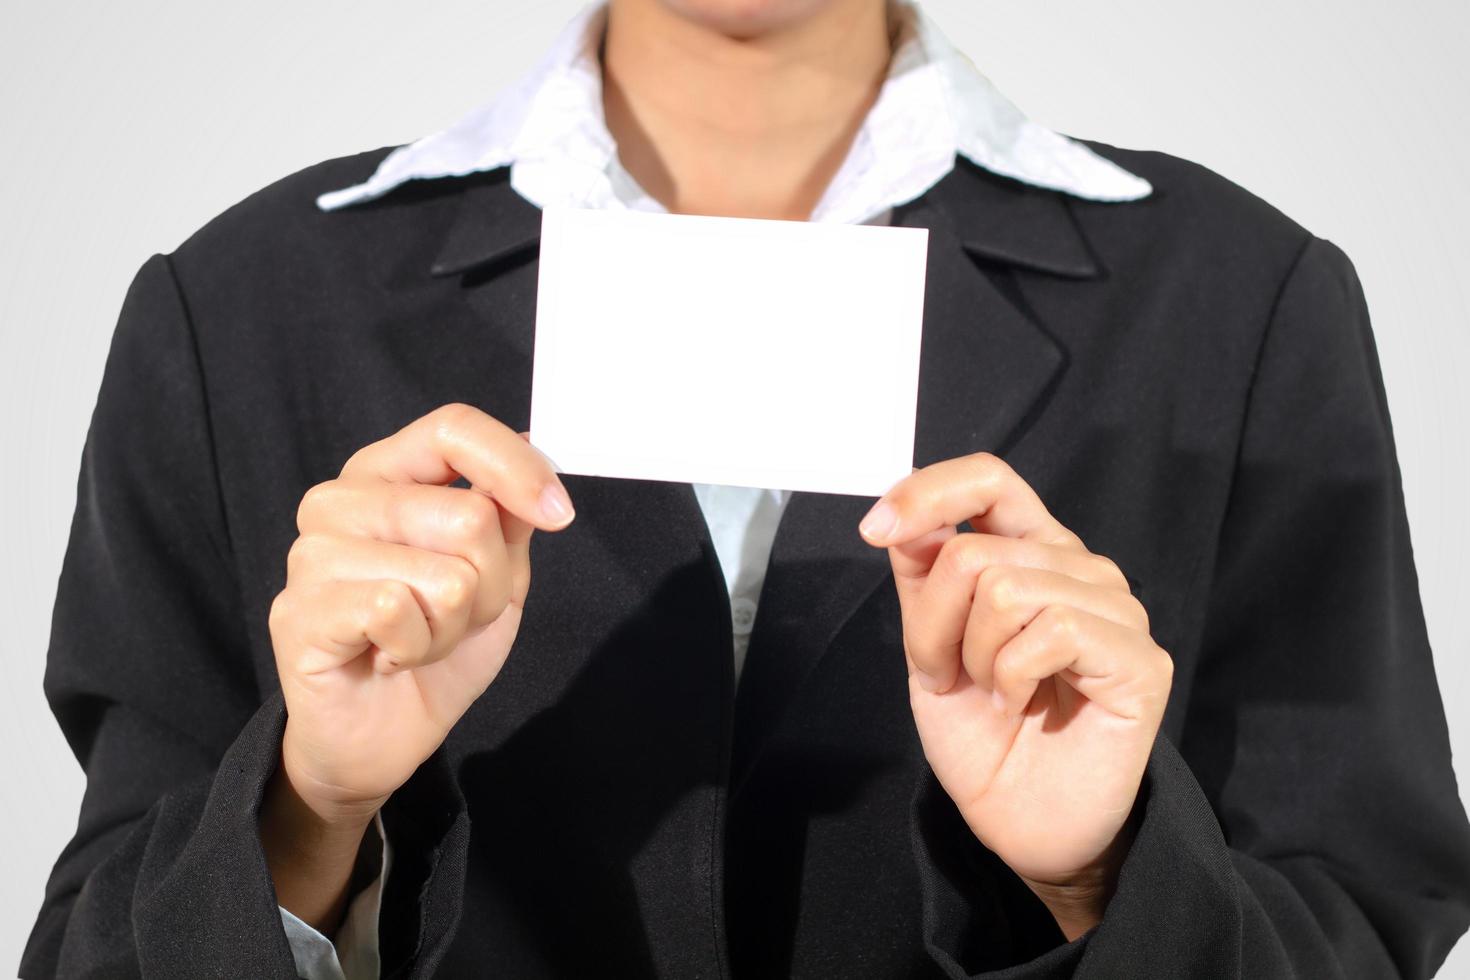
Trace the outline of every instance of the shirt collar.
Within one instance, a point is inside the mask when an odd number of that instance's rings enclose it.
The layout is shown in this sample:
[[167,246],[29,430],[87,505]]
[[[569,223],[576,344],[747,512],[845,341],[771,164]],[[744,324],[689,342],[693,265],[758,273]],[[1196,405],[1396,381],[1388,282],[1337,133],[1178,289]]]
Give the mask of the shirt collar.
[[[812,220],[859,221],[877,210],[913,199],[952,167],[956,154],[991,172],[1082,199],[1104,202],[1137,200],[1151,194],[1152,185],[1076,141],[1037,124],[1006,99],[916,4],[903,0],[899,6],[904,19],[887,78],[832,185],[858,191],[822,198]],[[606,18],[606,2],[591,4],[568,23],[535,67],[494,98],[445,129],[393,150],[365,182],[323,194],[316,201],[322,210],[332,210],[381,197],[407,181],[459,176],[510,166],[512,187],[536,206],[620,206],[661,211],[660,205],[641,191],[618,163],[616,147],[603,119],[598,49]]]

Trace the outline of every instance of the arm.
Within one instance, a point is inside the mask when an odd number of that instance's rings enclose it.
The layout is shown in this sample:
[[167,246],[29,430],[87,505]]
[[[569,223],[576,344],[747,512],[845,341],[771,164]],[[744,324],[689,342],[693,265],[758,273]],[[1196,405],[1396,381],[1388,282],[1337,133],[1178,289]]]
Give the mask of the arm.
[[76,508],[57,592],[45,681],[47,698],[88,779],[76,834],[56,863],[20,968],[21,976],[289,976],[291,960],[255,827],[257,803],[278,759],[285,712],[279,692],[258,690],[249,658],[207,420],[208,412],[191,332],[168,259],[158,255],[139,271],[121,311],[82,458]]
[[[1019,976],[1422,977],[1431,975],[1470,922],[1470,830],[1456,792],[1445,722],[1425,630],[1391,425],[1366,305],[1351,263],[1335,245],[1309,241],[1284,288],[1264,342],[1249,404],[1201,637],[1200,664],[1178,746],[1160,734],[1149,754],[1115,888],[1095,929],[1021,962]],[[926,924],[935,956],[952,977],[973,973],[965,943],[973,913],[963,878],[932,873],[926,877]],[[914,813],[920,864],[951,868],[984,860],[973,851],[954,856],[954,808],[924,786]]]
[[[342,479],[308,494],[297,517],[303,532],[287,557],[288,586],[274,601],[269,622],[280,688],[260,689],[246,634],[195,332],[172,261],[159,255],[142,268],[123,306],[86,445],[72,532],[58,590],[46,679],[47,696],[89,780],[77,833],[57,863],[21,966],[22,976],[291,976],[296,972],[280,909],[330,930],[339,916],[362,831],[379,811],[405,859],[384,950],[419,976],[431,974],[456,930],[469,831],[464,802],[438,748],[451,726],[495,676],[513,641],[529,576],[528,545],[532,527],[555,529],[571,521],[570,506],[546,459],[498,422],[467,406],[447,406],[353,456]],[[346,847],[301,848],[295,834],[312,821],[340,826],[356,814],[362,817]],[[477,489],[444,487],[462,473]],[[343,727],[341,718],[393,720]],[[308,880],[324,868],[333,880],[324,885]],[[531,514],[527,522],[507,515],[509,506]]]
[[1305,973],[1333,961],[1348,975],[1428,976],[1470,923],[1470,839],[1452,768],[1447,731],[1425,626],[1392,427],[1365,298],[1351,261],[1331,242],[1312,240],[1283,293],[1261,358],[1222,540],[1191,711],[1179,748],[1224,828],[1246,953]]
[[282,905],[279,912],[290,944],[298,975],[306,980],[376,980],[382,970],[378,937],[383,891],[391,860],[391,849],[379,814],[374,817],[357,858],[352,879],[366,879],[368,883],[350,900],[340,923],[330,938]]

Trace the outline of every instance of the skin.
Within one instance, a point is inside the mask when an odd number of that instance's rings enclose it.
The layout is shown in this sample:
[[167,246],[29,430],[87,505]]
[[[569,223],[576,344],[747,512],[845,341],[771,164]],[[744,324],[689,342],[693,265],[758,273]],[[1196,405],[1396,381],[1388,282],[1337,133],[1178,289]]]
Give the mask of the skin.
[[[269,625],[287,712],[281,762],[263,797],[259,832],[281,905],[329,935],[340,924],[355,856],[376,811],[437,747],[499,672],[515,639],[530,582],[529,543],[534,530],[557,531],[574,519],[572,504],[549,462],[520,435],[473,407],[452,403],[352,455],[337,478],[308,490],[297,511],[300,534],[288,553],[286,586],[272,603]],[[447,487],[462,474],[471,488]]]
[[796,0],[757,2],[722,0],[612,0],[603,56],[605,117],[618,142],[620,161],[639,184],[671,212],[806,220],[836,172],[879,91],[890,55],[890,29],[884,4],[873,0]]
[[[330,936],[340,924],[355,858],[376,812],[434,750],[499,672],[514,643],[530,584],[529,543],[535,531],[556,532],[574,520],[571,502],[549,462],[521,436],[473,407],[444,406],[351,456],[338,477],[310,489],[301,502],[285,587],[272,604],[270,630],[288,714],[280,764],[263,797],[259,833],[280,904]],[[926,757],[973,832],[1033,889],[1071,940],[1098,923],[1116,881],[1143,772],[1170,688],[1171,660],[1149,637],[1147,616],[1114,563],[1092,552],[1051,516],[1033,490],[1004,461],[983,453],[919,469],[880,498],[859,529],[866,542],[889,552],[900,601],[911,704]],[[798,219],[809,217],[881,86],[890,50],[890,26],[881,0],[612,0],[603,60],[606,117],[629,173],[672,212]],[[463,475],[470,489],[447,486]]]
[[[1114,561],[1090,551],[1049,513],[1034,490],[997,456],[980,452],[919,469],[883,495],[859,525],[865,541],[888,550],[901,607],[911,706],[927,761],[975,835],[1010,867],[1048,907],[1067,939],[1075,939],[1099,923],[1131,839],[1130,817],[1172,684],[1172,659],[1150,638],[1147,614]],[[974,531],[961,533],[955,526],[967,520]]]

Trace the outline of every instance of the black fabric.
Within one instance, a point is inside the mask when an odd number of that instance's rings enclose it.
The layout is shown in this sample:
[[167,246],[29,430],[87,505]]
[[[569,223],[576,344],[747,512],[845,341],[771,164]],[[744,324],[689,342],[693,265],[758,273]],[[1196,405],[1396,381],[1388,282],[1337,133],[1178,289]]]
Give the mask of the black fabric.
[[[868,500],[796,493],[781,522],[739,693],[733,688],[728,603],[708,533],[689,485],[567,477],[578,521],[533,541],[535,578],[521,635],[501,676],[384,812],[395,853],[381,928],[386,973],[398,976],[1365,977],[1429,975],[1470,922],[1470,831],[1458,797],[1422,613],[1390,420],[1363,294],[1344,253],[1227,181],[1185,160],[1092,144],[1157,188],[1143,202],[1093,205],[995,176],[965,163],[896,217],[931,230],[916,464],[986,449],[1003,455],[1068,527],[1127,571],[1176,667],[1175,687],[1136,810],[1137,834],[1101,925],[1070,943],[1010,870],[972,837],[926,765],[908,709],[897,604],[886,562],[854,533]],[[311,167],[249,198],[140,271],[121,314],[82,462],[75,518],[56,600],[45,692],[89,779],[76,837],[59,858],[20,970],[23,976],[273,977],[294,972],[254,824],[284,722],[266,624],[305,489],[336,474],[351,452],[447,401],[470,402],[518,428],[527,426],[538,221],[503,173],[409,184],[375,203],[323,215],[313,197],[367,177],[385,150]]]

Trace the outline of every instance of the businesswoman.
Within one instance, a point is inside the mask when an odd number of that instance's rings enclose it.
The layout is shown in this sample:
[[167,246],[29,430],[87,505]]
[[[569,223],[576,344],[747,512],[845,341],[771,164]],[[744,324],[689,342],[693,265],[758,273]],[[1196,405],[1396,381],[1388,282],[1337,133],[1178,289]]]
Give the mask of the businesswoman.
[[[1181,159],[1065,138],[1026,119],[912,6],[875,0],[614,0],[580,15],[524,79],[451,128],[404,147],[324,162],[257,193],[139,272],[121,314],[82,462],[77,508],[55,608],[45,692],[89,779],[76,836],[59,859],[21,967],[22,976],[1280,977],[1430,975],[1468,924],[1470,849],[1422,616],[1390,420],[1363,294],[1345,254],[1226,180]],[[914,473],[878,499],[560,476],[526,439],[539,208],[554,204],[928,227],[930,246]]]

